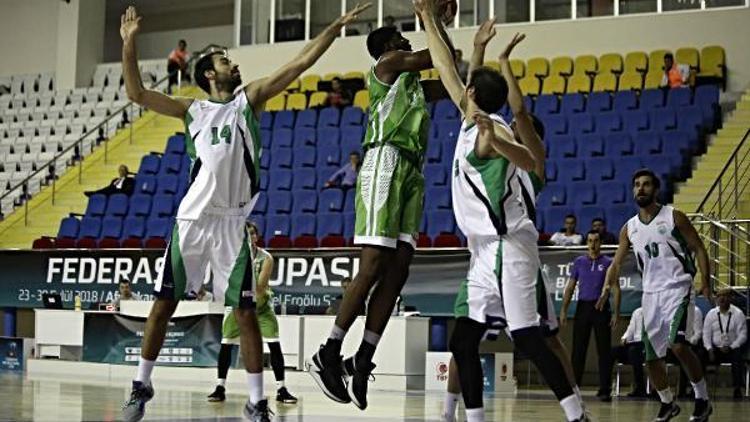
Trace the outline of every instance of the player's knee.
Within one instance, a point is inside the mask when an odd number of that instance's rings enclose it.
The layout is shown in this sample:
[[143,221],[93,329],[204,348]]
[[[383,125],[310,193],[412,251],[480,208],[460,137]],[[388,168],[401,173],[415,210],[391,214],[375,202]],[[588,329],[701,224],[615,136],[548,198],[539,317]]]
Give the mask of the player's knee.
[[462,362],[466,359],[478,354],[479,344],[483,335],[485,330],[484,325],[466,318],[459,318],[456,325],[449,344],[449,349],[453,354],[457,362]]
[[515,345],[522,351],[529,356],[533,358],[536,357],[548,348],[547,344],[542,334],[540,327],[536,326],[528,327],[511,331],[511,336]]

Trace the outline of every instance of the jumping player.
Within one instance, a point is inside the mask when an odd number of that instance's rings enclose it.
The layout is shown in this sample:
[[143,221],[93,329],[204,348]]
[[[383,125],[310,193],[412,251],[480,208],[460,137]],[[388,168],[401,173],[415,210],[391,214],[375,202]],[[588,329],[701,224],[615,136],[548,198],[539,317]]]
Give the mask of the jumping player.
[[664,359],[668,348],[672,350],[685,369],[692,384],[695,396],[694,412],[690,418],[691,422],[707,422],[713,410],[709,402],[705,377],[700,361],[691,349],[687,340],[692,336],[694,304],[693,279],[696,273],[694,256],[696,256],[701,275],[700,292],[711,302],[708,255],[698,234],[683,212],[657,202],[660,185],[658,177],[649,169],[642,169],[635,173],[632,180],[634,198],[639,208],[638,214],[630,219],[621,229],[618,248],[607,274],[606,287],[617,283],[622,262],[631,245],[641,274],[643,286],[642,308],[644,324],[643,340],[645,347],[649,376],[661,399],[661,408],[653,422],[666,422],[679,414],[680,410],[669,387]]
[[147,319],[138,369],[130,397],[123,407],[123,420],[137,421],[144,417],[146,403],[155,395],[151,380],[151,373],[164,340],[168,321],[186,292],[197,291],[209,262],[214,276],[214,296],[234,308],[241,335],[243,359],[246,366],[250,396],[243,410],[243,416],[254,421],[270,421],[267,401],[263,397],[262,364],[262,344],[255,310],[252,259],[245,228],[245,218],[249,215],[258,196],[260,175],[259,163],[260,143],[258,119],[266,101],[281,92],[324,53],[345,25],[355,20],[358,14],[367,8],[369,4],[357,7],[337,19],[307,45],[297,57],[267,77],[252,82],[243,87],[238,67],[222,52],[212,52],[199,59],[195,66],[194,81],[210,96],[209,100],[174,98],[143,88],[137,61],[136,40],[141,18],[133,7],[129,7],[121,18],[121,34],[123,41],[123,74],[129,99],[158,113],[185,120],[186,150],[191,160],[190,186],[178,209],[175,226],[165,256],[164,267],[155,284],[154,293],[157,298]]
[[[297,398],[290,394],[285,385],[285,365],[279,337],[279,325],[273,309],[273,293],[268,284],[274,265],[274,257],[264,249],[257,246],[258,238],[258,230],[256,225],[252,223],[247,224],[253,260],[253,278],[256,282],[256,312],[262,338],[268,346],[270,353],[270,360],[277,386],[276,402],[290,404],[297,404]],[[240,344],[240,330],[231,307],[226,306],[222,328],[222,338],[217,367],[218,374],[217,385],[214,391],[208,397],[209,402],[222,402],[226,399],[225,390],[226,380],[231,361],[232,346]]]
[[[433,67],[428,49],[413,52],[409,41],[394,27],[384,27],[371,32],[367,39],[367,49],[376,63],[368,74],[370,102],[368,126],[363,144],[365,154],[357,182],[355,201],[356,217],[354,243],[362,246],[359,271],[345,294],[330,335],[325,344],[307,361],[308,371],[327,397],[342,404],[352,402],[363,411],[367,406],[367,381],[374,368],[373,356],[401,290],[407,279],[422,216],[424,189],[423,164],[430,123],[426,102],[444,97],[445,93],[439,81],[419,81],[419,72]],[[369,295],[364,335],[358,351],[344,362],[348,384],[342,369],[341,344]],[[452,12],[445,11],[445,20],[450,19]],[[448,42],[445,32],[441,31],[441,37]]]

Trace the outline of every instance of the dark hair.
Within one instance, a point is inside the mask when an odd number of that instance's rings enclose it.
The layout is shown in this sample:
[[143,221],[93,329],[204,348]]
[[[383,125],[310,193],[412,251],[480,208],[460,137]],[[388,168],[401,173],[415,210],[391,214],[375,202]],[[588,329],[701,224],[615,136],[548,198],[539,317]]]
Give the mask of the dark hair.
[[649,176],[652,180],[652,182],[655,188],[658,189],[660,188],[660,180],[655,173],[651,170],[647,168],[643,168],[636,171],[633,175],[631,185],[634,185],[636,179],[642,176]]
[[126,279],[121,279],[118,284],[121,285],[125,284],[126,285],[130,285],[130,281]]
[[589,230],[587,233],[586,238],[587,240],[589,235],[597,235],[601,240],[601,236],[599,232],[595,230]]
[[336,76],[331,79],[332,83],[334,81],[338,81],[339,83],[343,81],[342,80],[340,77]]
[[534,129],[537,134],[541,140],[544,140],[545,136],[545,128],[544,124],[535,114],[531,113],[528,114],[531,118]]
[[564,217],[564,220],[570,218],[572,218],[577,221],[577,217],[573,214],[569,214]]
[[360,155],[359,151],[351,151],[349,155],[351,156],[352,155],[357,155],[355,156],[360,157]]
[[394,27],[382,27],[373,31],[368,35],[366,44],[369,53],[376,61],[385,52],[386,44],[393,39],[394,36],[398,34],[398,30]]
[[259,237],[260,235],[257,225],[254,222],[250,221],[249,220],[246,224],[248,228],[252,228]]
[[210,83],[208,79],[205,75],[205,72],[208,71],[214,70],[213,56],[219,54],[224,54],[220,52],[214,52],[206,55],[200,58],[195,65],[194,70],[194,79],[200,88],[207,93],[210,94]]
[[490,113],[495,113],[507,102],[508,86],[504,78],[496,71],[490,68],[482,66],[472,71],[470,84],[467,88],[475,87],[474,94],[474,101],[483,112]]
[[600,217],[596,217],[592,219],[592,225],[595,222],[599,221],[603,223],[601,224],[606,224],[604,218]]
[[187,45],[187,44],[186,40],[182,39],[181,38],[178,42],[178,44],[182,44]]
[[670,58],[668,59],[674,59],[674,57],[672,53],[668,52],[666,54],[665,52],[664,59]]

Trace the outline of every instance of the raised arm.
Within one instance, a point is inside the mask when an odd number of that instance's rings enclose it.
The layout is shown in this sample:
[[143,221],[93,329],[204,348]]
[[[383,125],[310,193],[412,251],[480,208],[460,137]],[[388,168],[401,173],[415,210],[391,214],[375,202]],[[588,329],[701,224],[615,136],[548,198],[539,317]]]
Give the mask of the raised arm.
[[160,92],[144,88],[137,62],[136,37],[140,29],[141,16],[138,16],[135,7],[129,6],[121,17],[121,24],[120,33],[123,40],[122,57],[122,72],[128,98],[138,104],[161,114],[182,119],[185,115],[192,101],[185,98],[172,98]]
[[[690,251],[696,256],[698,265],[701,275],[701,285],[700,290],[709,303],[713,303],[711,286],[710,281],[710,269],[708,256],[704,245],[695,229],[685,214],[675,209],[673,214],[675,226],[684,238]],[[689,260],[689,257],[684,258]]]
[[506,126],[501,124],[490,118],[490,116],[481,111],[475,111],[471,117],[479,129],[479,133],[475,150],[480,158],[493,158],[500,155],[506,158],[515,165],[525,171],[529,171],[533,170],[535,164],[533,156],[527,147],[515,141],[512,131]]
[[245,87],[246,95],[257,113],[262,112],[261,107],[267,100],[284,91],[286,87],[314,64],[331,45],[344,26],[356,20],[359,14],[371,6],[371,2],[362,5],[358,4],[351,10],[331,23],[325,30],[304,46],[301,52],[293,59],[267,77],[252,82]]
[[474,46],[469,65],[467,80],[467,85],[470,85],[472,72],[477,68],[483,65],[485,56],[486,47],[491,40],[496,35],[496,31],[494,26],[496,22],[496,18],[492,18],[487,20],[480,26],[475,35],[473,44]]

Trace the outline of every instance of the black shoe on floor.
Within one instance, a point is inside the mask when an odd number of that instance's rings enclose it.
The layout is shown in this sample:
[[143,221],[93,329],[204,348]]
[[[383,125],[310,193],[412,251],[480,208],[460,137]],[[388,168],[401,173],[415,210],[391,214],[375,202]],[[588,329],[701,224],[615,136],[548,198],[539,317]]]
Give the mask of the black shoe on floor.
[[657,416],[652,422],[667,422],[678,415],[681,410],[679,406],[673,401],[670,403],[661,403],[661,407]]
[[711,415],[713,410],[711,405],[708,400],[700,399],[695,399],[695,406],[693,414],[688,421],[693,422],[705,422],[709,420],[709,416]]
[[286,387],[282,387],[277,390],[277,392],[276,401],[279,402],[287,404],[296,404],[298,401],[298,399],[289,393]]
[[368,407],[367,398],[368,383],[370,380],[373,369],[377,366],[371,362],[356,362],[354,357],[350,357],[345,361],[343,366],[346,374],[350,377],[347,389],[349,396],[354,404],[361,410],[365,410]]
[[326,349],[326,346],[321,346],[318,352],[311,357],[306,363],[308,371],[312,377],[327,397],[339,403],[347,403],[351,402],[344,380],[342,369],[342,357],[339,355],[335,355]]
[[214,392],[209,395],[208,397],[208,401],[211,402],[222,402],[226,400],[225,391],[225,387],[218,385],[214,391]]

